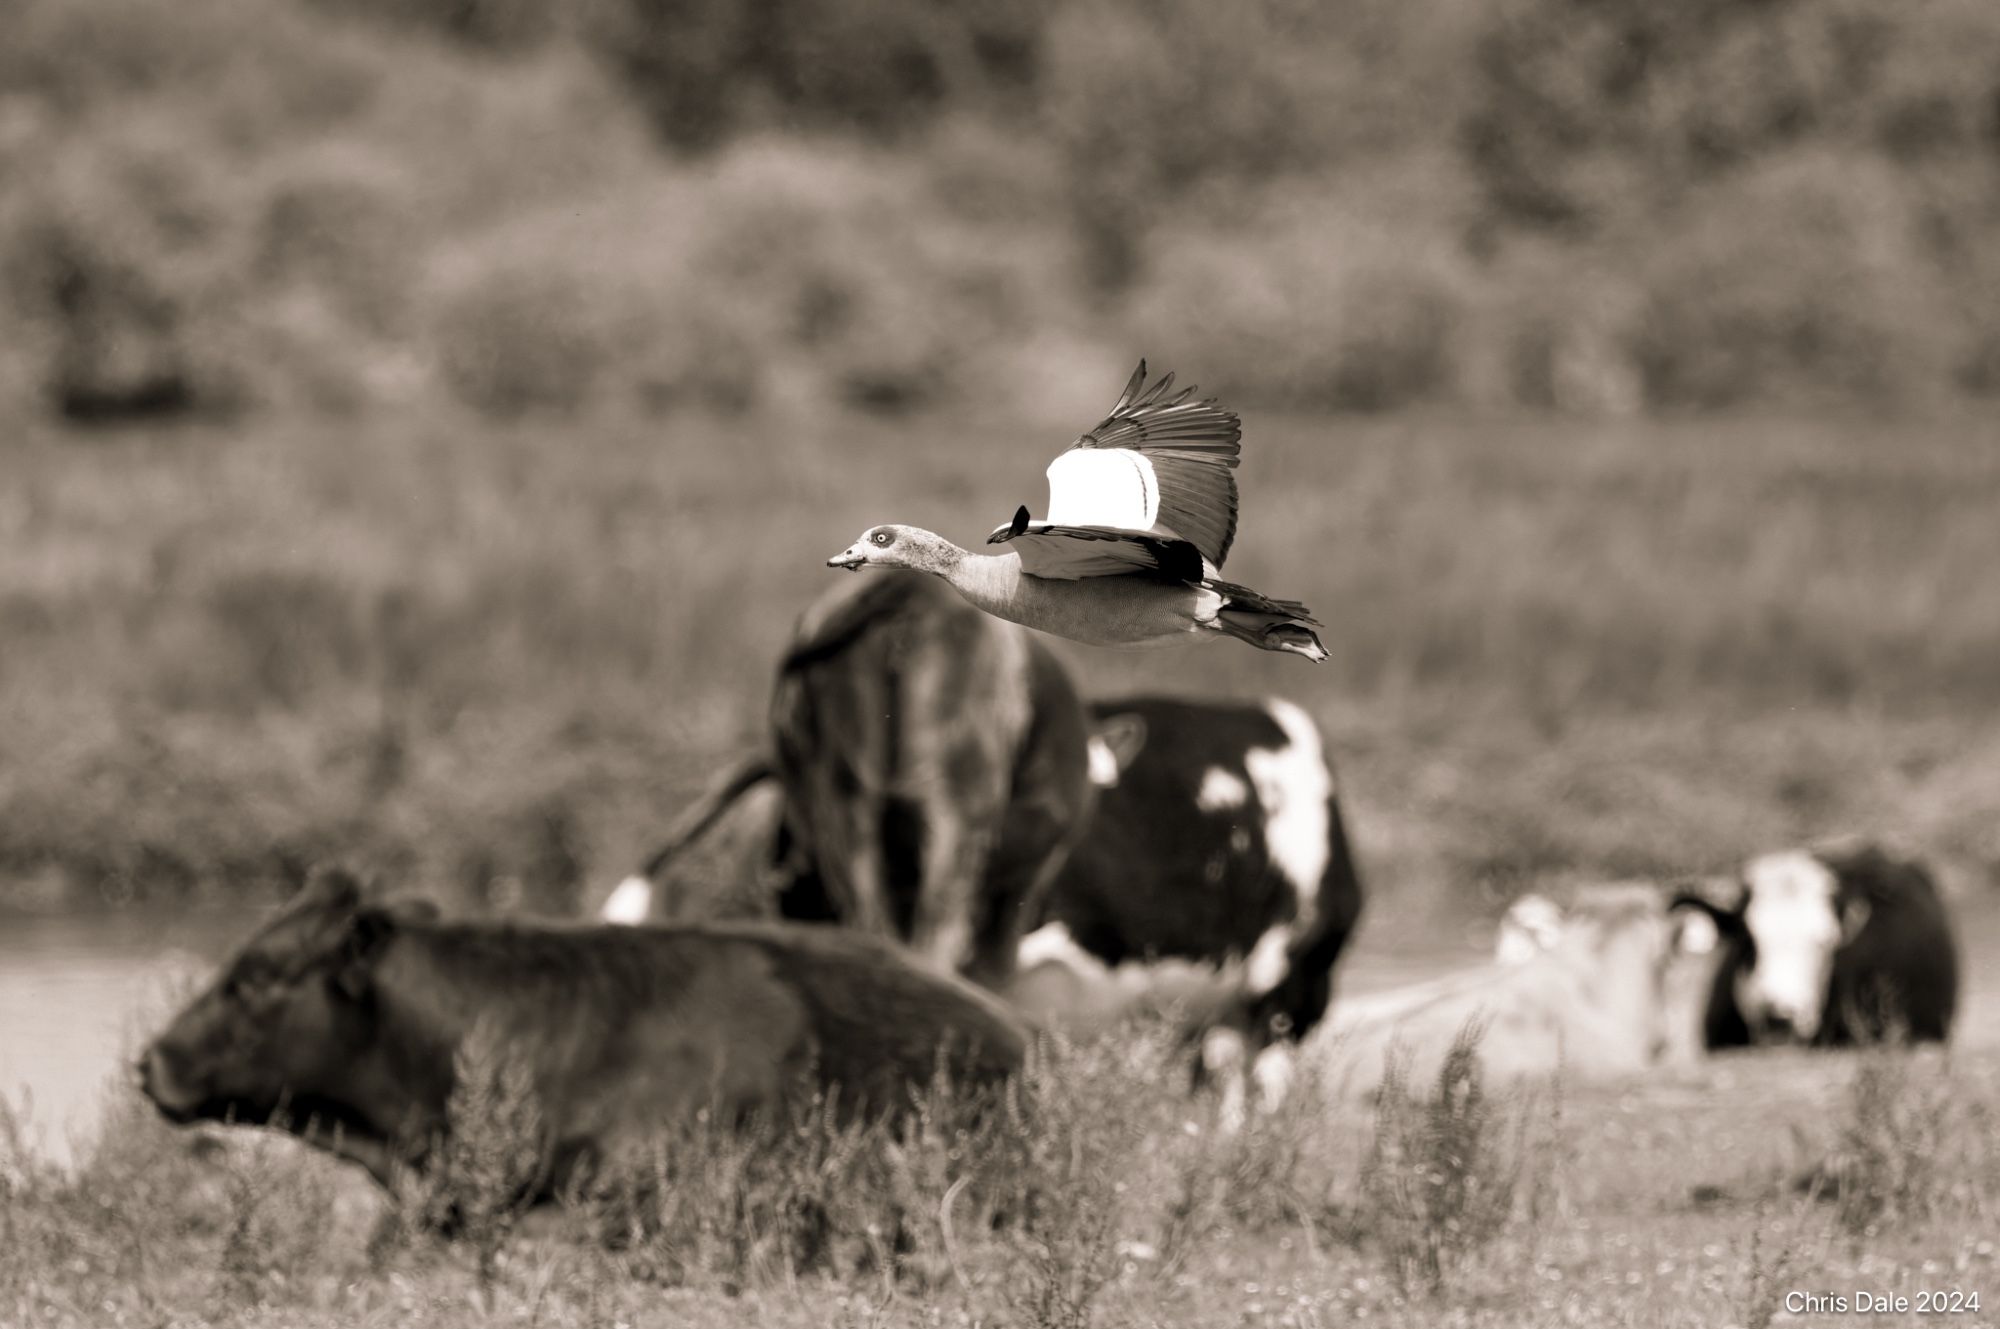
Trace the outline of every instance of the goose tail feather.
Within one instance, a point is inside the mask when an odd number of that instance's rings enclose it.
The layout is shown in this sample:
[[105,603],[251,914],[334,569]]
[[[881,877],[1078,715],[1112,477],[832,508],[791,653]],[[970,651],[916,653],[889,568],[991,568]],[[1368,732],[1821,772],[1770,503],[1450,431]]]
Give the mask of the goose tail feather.
[[1209,580],[1203,584],[1223,597],[1212,624],[1215,629],[1263,649],[1296,654],[1319,664],[1330,657],[1314,629],[1320,625],[1301,602],[1275,599],[1231,583]]

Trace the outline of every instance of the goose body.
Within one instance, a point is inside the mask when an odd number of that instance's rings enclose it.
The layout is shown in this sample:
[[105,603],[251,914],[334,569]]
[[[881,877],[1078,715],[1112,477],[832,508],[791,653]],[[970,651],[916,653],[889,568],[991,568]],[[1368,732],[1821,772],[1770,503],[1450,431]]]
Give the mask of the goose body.
[[1011,552],[987,556],[966,552],[944,579],[973,605],[997,617],[1091,645],[1115,647],[1144,647],[1185,643],[1220,606],[1220,595],[1195,585],[1126,577],[1095,578],[1066,581],[1041,578],[1023,571],[1021,555]]
[[1035,522],[1024,505],[987,543],[1010,546],[997,554],[976,554],[922,528],[892,524],[872,527],[827,565],[856,571],[868,566],[909,568],[939,576],[986,613],[1045,632],[1096,646],[1144,648],[1188,642],[1216,632],[1320,662],[1327,658],[1306,607],[1221,580],[1218,573],[1237,532],[1237,493],[1233,474],[1241,447],[1238,417],[1209,400],[1191,400],[1192,388],[1169,398],[1172,373],[1146,388],[1143,360],[1110,415],[1049,465],[1049,518]]

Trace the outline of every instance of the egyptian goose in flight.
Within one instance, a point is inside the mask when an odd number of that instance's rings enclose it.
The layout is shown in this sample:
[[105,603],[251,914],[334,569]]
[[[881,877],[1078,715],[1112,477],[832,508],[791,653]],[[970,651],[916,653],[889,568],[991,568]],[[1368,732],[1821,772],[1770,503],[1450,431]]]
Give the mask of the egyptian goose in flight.
[[1148,387],[1143,359],[1108,417],[1047,466],[1050,496],[1047,520],[1033,521],[1025,505],[987,541],[1007,548],[996,554],[974,554],[925,529],[901,525],[875,525],[827,564],[852,570],[868,567],[908,568],[940,576],[983,612],[1058,636],[1100,646],[1151,647],[1225,633],[1267,650],[1291,652],[1319,663],[1328,657],[1305,605],[1270,598],[1217,576],[1236,534],[1239,418],[1210,399],[1192,400],[1192,387],[1170,396],[1171,372]]

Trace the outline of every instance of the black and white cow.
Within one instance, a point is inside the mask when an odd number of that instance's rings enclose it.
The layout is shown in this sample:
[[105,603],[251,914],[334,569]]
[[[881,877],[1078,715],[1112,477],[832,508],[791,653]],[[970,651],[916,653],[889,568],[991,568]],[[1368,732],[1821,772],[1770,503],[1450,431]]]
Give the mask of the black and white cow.
[[1718,924],[1722,950],[1708,998],[1703,1039],[1710,1049],[1781,1040],[1831,1047],[1898,1036],[1921,1042],[1947,1040],[1959,997],[1958,953],[1948,912],[1931,871],[1921,862],[1871,842],[1851,841],[1823,847],[1766,854],[1749,861],[1735,885],[1735,900],[1724,904],[1700,894],[1682,893],[1674,904],[1707,912]]
[[1254,1060],[1267,1100],[1281,1094],[1286,1059],[1262,1057],[1265,1050],[1301,1039],[1322,1019],[1331,999],[1333,969],[1361,913],[1363,896],[1320,731],[1303,709],[1288,701],[1225,703],[1152,696],[1093,702],[1092,779],[1097,788],[1098,810],[1046,896],[1038,926],[1021,942],[1022,973],[1053,963],[1080,968],[1174,959],[1237,964],[1240,980],[1203,1044],[1203,1065],[1219,1074]]

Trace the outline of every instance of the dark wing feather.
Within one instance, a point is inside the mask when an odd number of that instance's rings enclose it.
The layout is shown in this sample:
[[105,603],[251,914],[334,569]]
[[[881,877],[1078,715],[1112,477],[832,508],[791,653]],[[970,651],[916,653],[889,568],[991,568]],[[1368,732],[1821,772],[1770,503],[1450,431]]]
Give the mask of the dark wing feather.
[[1022,532],[1003,527],[990,535],[988,543],[1012,544],[1020,555],[1023,572],[1046,579],[1075,580],[1103,576],[1149,574],[1164,579],[1194,583],[1201,580],[1205,572],[1200,551],[1190,542],[1150,532],[1103,527],[1042,525]]
[[1227,603],[1227,607],[1250,611],[1282,615],[1315,626],[1325,626],[1311,616],[1306,606],[1300,602],[1276,599],[1266,596],[1247,587],[1208,577],[1201,582],[1203,586],[1222,595]]
[[1142,359],[1107,419],[1075,441],[1073,448],[1128,449],[1145,455],[1153,466],[1159,489],[1158,523],[1191,541],[1217,568],[1224,563],[1236,533],[1238,496],[1233,470],[1239,463],[1241,429],[1238,417],[1211,399],[1193,399],[1193,386],[1169,395],[1175,376],[1169,372],[1149,386],[1145,384],[1146,364]]

